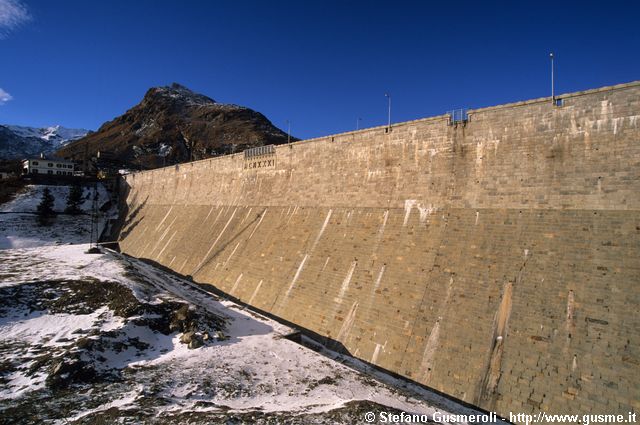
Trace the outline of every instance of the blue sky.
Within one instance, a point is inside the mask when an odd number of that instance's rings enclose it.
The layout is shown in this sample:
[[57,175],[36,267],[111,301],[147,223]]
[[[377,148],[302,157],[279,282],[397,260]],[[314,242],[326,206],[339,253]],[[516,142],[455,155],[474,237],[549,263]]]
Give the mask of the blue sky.
[[480,107],[550,95],[549,51],[556,54],[556,93],[571,92],[640,79],[640,1],[529,2],[325,1],[132,1],[0,0],[0,123],[40,126],[56,124],[94,130],[139,102],[148,88],[178,82],[220,102],[240,104],[258,110],[286,132],[288,119],[294,136],[308,138],[353,130],[359,117],[363,128],[386,123],[387,91],[392,97],[392,121],[397,122],[441,114],[453,108]]

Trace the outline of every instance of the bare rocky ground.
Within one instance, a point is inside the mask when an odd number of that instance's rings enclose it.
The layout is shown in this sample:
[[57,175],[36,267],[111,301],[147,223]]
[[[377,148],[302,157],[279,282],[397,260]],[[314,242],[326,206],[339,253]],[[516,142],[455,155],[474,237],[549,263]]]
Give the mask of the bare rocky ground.
[[[164,296],[152,303],[139,301],[130,289],[120,283],[85,277],[80,279],[40,280],[0,288],[0,322],[4,328],[11,328],[12,324],[37,321],[48,316],[62,318],[64,322],[40,339],[3,339],[0,343],[0,383],[21,392],[24,396],[0,400],[1,423],[36,423],[52,419],[68,417],[75,411],[99,407],[106,401],[132,387],[148,385],[147,396],[157,404],[162,404],[162,397],[153,397],[155,388],[162,382],[151,367],[127,367],[130,361],[143,358],[148,359],[168,351],[171,346],[171,335],[178,332],[183,337],[191,335],[188,346],[195,347],[216,339],[215,335],[223,339],[224,319],[200,309],[189,310],[189,304]],[[101,413],[87,415],[78,423],[91,423],[94,416],[114,419],[120,416],[142,419],[146,415],[141,411],[135,412],[110,408]],[[28,382],[26,386],[16,385],[10,379],[21,374]],[[85,318],[90,317],[92,323],[88,327]],[[77,325],[77,329],[66,332]],[[48,325],[55,325],[55,319]]]

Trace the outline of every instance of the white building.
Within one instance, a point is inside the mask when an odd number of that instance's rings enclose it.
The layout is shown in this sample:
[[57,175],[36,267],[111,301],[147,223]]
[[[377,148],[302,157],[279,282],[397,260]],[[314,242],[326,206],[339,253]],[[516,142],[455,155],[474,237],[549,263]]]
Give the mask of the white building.
[[37,159],[27,159],[23,160],[23,174],[28,175],[26,174],[36,175],[73,176],[75,169],[75,165],[73,162],[64,160],[56,160],[39,158]]

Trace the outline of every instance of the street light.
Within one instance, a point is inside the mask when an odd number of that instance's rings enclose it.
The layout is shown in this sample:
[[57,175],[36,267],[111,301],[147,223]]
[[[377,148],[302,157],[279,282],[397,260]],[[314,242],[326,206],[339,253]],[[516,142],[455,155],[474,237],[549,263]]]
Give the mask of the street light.
[[389,98],[388,99],[388,121],[387,132],[391,131],[390,130],[391,118],[391,95],[387,93],[385,93],[385,97]]
[[359,130],[359,126],[361,121],[362,121],[362,118],[357,118],[356,123],[356,130]]
[[551,68],[551,96],[552,104],[555,104],[554,79],[554,54],[550,52]]

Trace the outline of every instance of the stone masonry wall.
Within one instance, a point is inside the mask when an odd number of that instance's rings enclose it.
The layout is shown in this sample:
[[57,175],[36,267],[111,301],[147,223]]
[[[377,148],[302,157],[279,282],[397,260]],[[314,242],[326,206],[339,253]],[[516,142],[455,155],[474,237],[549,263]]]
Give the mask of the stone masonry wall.
[[273,154],[250,158],[233,155],[126,176],[128,215],[120,236],[122,250],[130,255],[150,259],[201,282],[208,283],[252,305],[343,344],[352,355],[466,401],[496,412],[625,413],[640,409],[640,82],[560,96],[564,105],[555,107],[548,98],[470,111],[467,124],[450,125],[447,115],[393,125],[390,132],[381,127],[278,146]]

